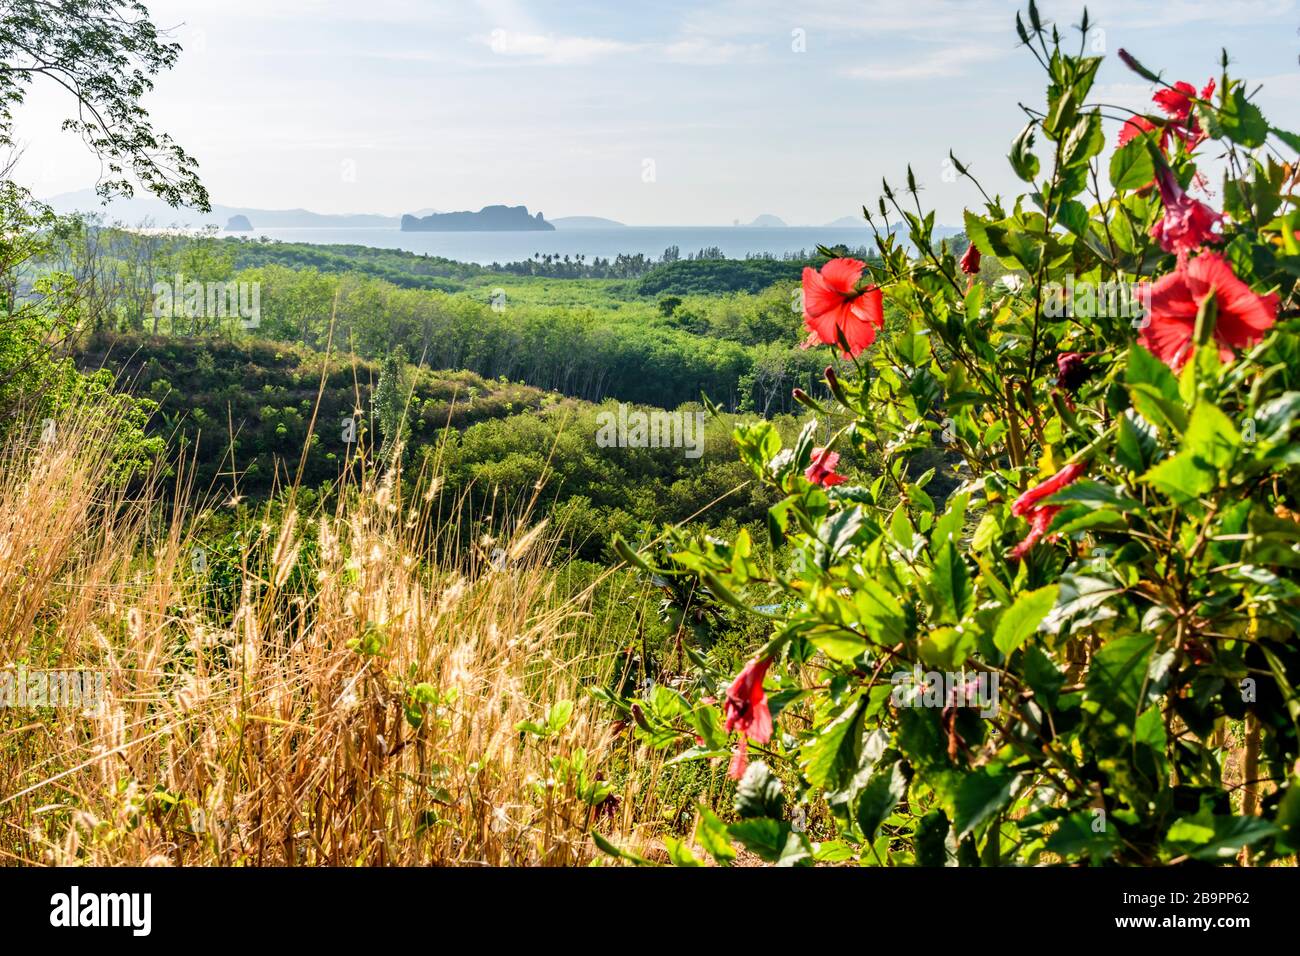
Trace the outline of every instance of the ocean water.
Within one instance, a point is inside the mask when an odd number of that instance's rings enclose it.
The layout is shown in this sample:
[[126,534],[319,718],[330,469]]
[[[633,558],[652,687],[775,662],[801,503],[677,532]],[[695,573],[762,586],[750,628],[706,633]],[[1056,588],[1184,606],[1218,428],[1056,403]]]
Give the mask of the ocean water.
[[761,254],[780,256],[805,250],[812,253],[819,244],[855,248],[874,245],[872,233],[865,225],[861,228],[777,227],[635,227],[592,229],[560,229],[548,232],[404,232],[396,228],[303,228],[257,229],[250,233],[221,233],[226,236],[261,237],[288,242],[328,245],[351,244],[402,250],[480,264],[504,263],[532,258],[534,254],[611,259],[620,254],[642,254],[656,259],[675,244],[683,258],[705,248],[718,246],[729,259]]

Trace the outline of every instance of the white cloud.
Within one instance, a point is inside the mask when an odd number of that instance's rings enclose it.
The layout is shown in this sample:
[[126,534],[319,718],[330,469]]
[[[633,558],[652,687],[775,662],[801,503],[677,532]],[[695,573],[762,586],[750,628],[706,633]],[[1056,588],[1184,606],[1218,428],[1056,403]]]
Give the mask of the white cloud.
[[570,36],[547,33],[528,33],[496,28],[487,37],[478,37],[495,55],[553,65],[583,64],[616,56],[635,54],[678,63],[698,65],[717,65],[755,59],[762,51],[761,45],[723,42],[701,37],[689,37],[667,42],[642,42],[634,43],[603,37]]
[[718,42],[700,36],[678,40],[661,46],[661,53],[666,59],[676,62],[701,65],[713,65],[755,59],[762,53],[762,46],[758,44],[743,44],[728,42]]
[[489,47],[493,53],[500,56],[525,58],[552,64],[570,64],[587,62],[610,56],[628,53],[638,49],[640,45],[604,38],[514,32],[503,28],[496,28],[485,38],[481,38]]
[[884,82],[954,77],[964,74],[972,67],[999,59],[1007,55],[1010,51],[999,46],[967,44],[932,50],[922,55],[889,62],[871,63],[845,69],[841,72],[848,78]]

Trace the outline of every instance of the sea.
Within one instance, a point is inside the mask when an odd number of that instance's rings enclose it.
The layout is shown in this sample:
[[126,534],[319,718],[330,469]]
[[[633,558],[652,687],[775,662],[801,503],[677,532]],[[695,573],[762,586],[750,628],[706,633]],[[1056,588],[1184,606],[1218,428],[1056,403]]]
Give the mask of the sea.
[[559,229],[552,231],[466,232],[405,232],[395,227],[337,228],[272,228],[220,235],[324,245],[355,245],[396,249],[485,265],[526,260],[538,254],[545,255],[612,259],[621,254],[641,254],[656,260],[675,245],[683,259],[703,249],[720,248],[724,257],[773,256],[778,258],[803,251],[813,253],[819,245],[875,248],[873,235],[869,228],[819,227],[628,227]]

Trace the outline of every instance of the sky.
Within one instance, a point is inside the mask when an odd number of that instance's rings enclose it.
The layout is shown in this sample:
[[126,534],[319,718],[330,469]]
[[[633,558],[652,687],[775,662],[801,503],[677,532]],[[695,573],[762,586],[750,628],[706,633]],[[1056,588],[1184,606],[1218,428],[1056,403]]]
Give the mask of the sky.
[[[157,124],[195,156],[214,203],[247,207],[397,215],[425,208],[447,211],[520,203],[547,216],[601,215],[634,225],[723,225],[771,213],[794,225],[821,224],[875,204],[882,177],[901,183],[910,162],[939,223],[955,223],[979,195],[944,164],[951,148],[992,193],[1016,189],[1004,156],[1025,119],[1018,105],[1043,103],[1043,69],[1017,42],[1013,20],[1020,3],[1003,0],[647,0],[449,0],[145,0],[155,23],[183,45],[184,53],[144,102]],[[1300,3],[1295,0],[1097,0],[1088,9],[1098,28],[1086,40],[1088,50],[1107,54],[1093,98],[1115,106],[1148,110],[1152,88],[1113,56],[1121,46],[1164,75],[1201,84],[1218,73],[1220,47],[1228,47],[1235,73],[1263,86],[1255,99],[1275,125],[1300,131]],[[70,98],[50,82],[38,80],[16,118],[16,134],[25,148],[15,176],[44,197],[94,184],[99,165],[76,138],[57,127],[71,111]],[[1043,0],[1043,15],[1076,39],[1081,3]]]

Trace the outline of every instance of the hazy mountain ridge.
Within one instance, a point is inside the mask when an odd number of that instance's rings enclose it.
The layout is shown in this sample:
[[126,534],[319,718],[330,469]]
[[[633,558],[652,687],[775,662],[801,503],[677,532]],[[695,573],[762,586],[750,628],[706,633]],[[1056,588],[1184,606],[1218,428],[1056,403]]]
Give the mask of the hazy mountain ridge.
[[104,215],[106,221],[120,221],[128,225],[137,225],[146,220],[152,220],[155,226],[164,227],[172,226],[196,228],[209,225],[220,226],[237,216],[244,216],[255,228],[329,228],[398,227],[398,217],[373,214],[325,214],[303,209],[274,210],[213,204],[210,213],[204,213],[188,208],[173,208],[154,196],[117,197],[105,205],[91,189],[84,189],[50,197],[44,200],[59,214],[83,213]]

